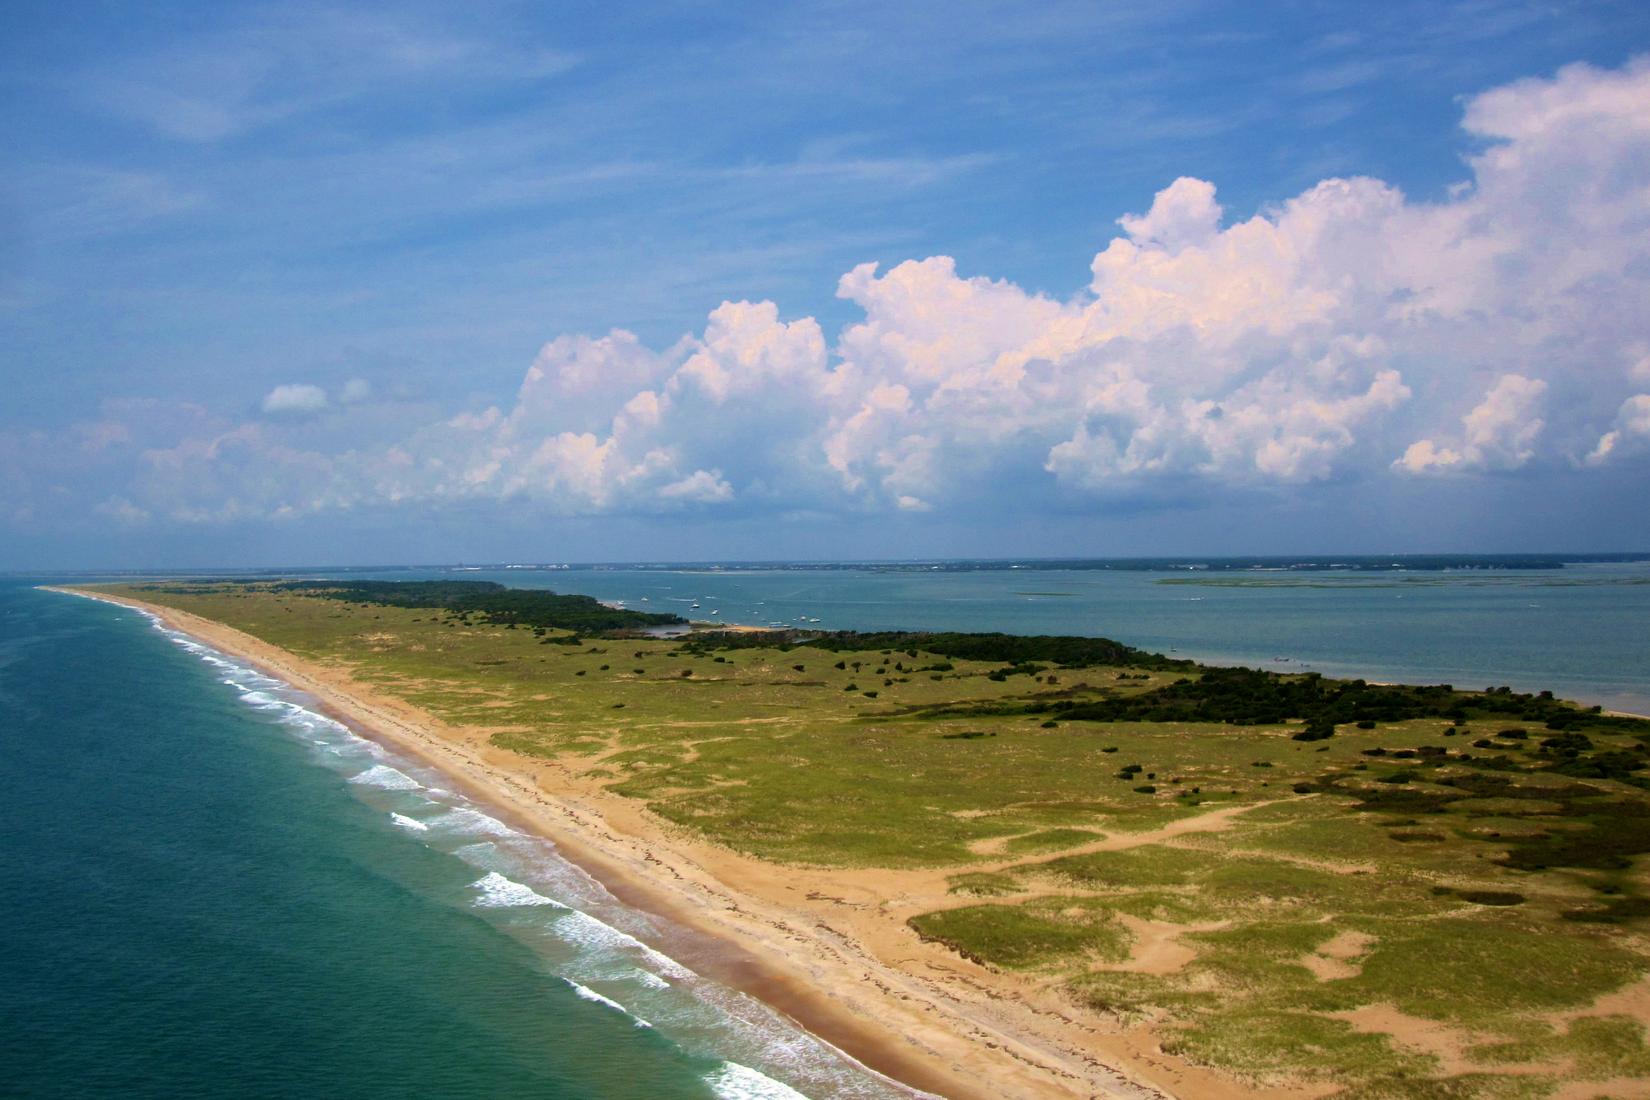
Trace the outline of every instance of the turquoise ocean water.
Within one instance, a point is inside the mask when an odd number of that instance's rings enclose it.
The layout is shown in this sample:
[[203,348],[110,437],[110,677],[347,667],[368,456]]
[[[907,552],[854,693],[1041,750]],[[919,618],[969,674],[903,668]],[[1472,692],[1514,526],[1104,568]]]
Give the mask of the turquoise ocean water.
[[[0,580],[0,1092],[15,1096],[488,1097],[893,1097],[896,1090],[751,1000],[697,975],[672,957],[673,930],[622,905],[543,842],[522,835],[444,785],[441,777],[360,739],[316,711],[309,698],[123,609]],[[1650,713],[1650,566],[1639,562],[1523,572],[1198,574],[1026,569],[974,572],[850,570],[465,570],[462,576],[583,593],[635,607],[740,623],[1098,634],[1187,657],[1377,678],[1555,690],[1575,698]]]

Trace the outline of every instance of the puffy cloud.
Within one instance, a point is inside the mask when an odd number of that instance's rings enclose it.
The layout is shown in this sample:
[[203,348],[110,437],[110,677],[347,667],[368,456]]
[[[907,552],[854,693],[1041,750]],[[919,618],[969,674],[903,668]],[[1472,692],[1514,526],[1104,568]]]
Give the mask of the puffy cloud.
[[633,333],[618,329],[601,338],[580,335],[562,336],[544,345],[525,375],[510,414],[509,435],[520,437],[547,430],[599,431],[607,426],[617,408],[639,392],[660,383],[671,369],[677,356],[669,351],[662,355],[645,347]]
[[659,488],[659,495],[662,499],[696,503],[720,503],[733,499],[733,489],[717,472],[697,470],[692,475]]
[[363,502],[363,496],[344,474],[345,464],[336,457],[287,445],[264,424],[243,424],[214,432],[208,420],[205,434],[189,436],[171,446],[146,448],[137,454],[128,490],[135,506],[177,523],[208,523],[252,519],[281,519],[316,511],[348,508]]
[[1534,413],[1548,384],[1516,374],[1508,374],[1499,379],[1479,404],[1463,417],[1461,439],[1453,444],[1440,444],[1426,438],[1411,444],[1393,466],[1410,474],[1517,469],[1534,455],[1534,443],[1545,423]]
[[922,261],[906,261],[878,278],[876,264],[861,264],[841,279],[837,295],[863,308],[867,320],[846,328],[837,349],[850,375],[880,379],[925,388],[962,390],[988,383],[1001,358],[1032,344],[1057,324],[1064,310],[1058,302],[1026,294],[1011,283],[979,277],[958,278],[953,258],[939,255]]
[[1186,247],[1205,244],[1218,233],[1222,210],[1215,200],[1215,188],[1210,182],[1188,177],[1180,177],[1158,194],[1149,213],[1144,216],[1126,215],[1118,221],[1136,247],[1160,246],[1173,254]]
[[775,303],[725,302],[711,313],[704,335],[672,379],[672,389],[678,392],[685,386],[693,385],[719,406],[734,397],[749,396],[774,387],[813,389],[824,377],[826,358],[823,334],[813,317],[789,323],[780,322]]
[[[1209,181],[1176,178],[1093,255],[1090,283],[1064,299],[960,270],[950,256],[852,268],[836,292],[863,312],[830,342],[813,317],[787,318],[775,302],[723,302],[699,332],[657,351],[627,332],[562,336],[543,346],[511,401],[429,423],[385,444],[328,454],[293,447],[291,419],[331,407],[317,386],[278,386],[263,401],[270,420],[256,425],[193,424],[160,444],[122,415],[105,415],[76,436],[80,463],[133,453],[128,430],[148,448],[118,498],[157,516],[281,515],[364,504],[514,499],[558,513],[679,511],[683,509],[952,511],[1147,496],[1162,504],[1219,491],[1425,474],[1506,473],[1580,455],[1582,468],[1616,462],[1650,439],[1650,312],[1650,60],[1611,71],[1572,65],[1549,79],[1520,81],[1467,100],[1463,125],[1481,147],[1466,163],[1470,178],[1437,201],[1416,201],[1376,178],[1327,179],[1248,218],[1230,219]],[[13,476],[0,505],[33,507]],[[338,405],[369,396],[352,383],[337,394]]]
[[263,399],[260,407],[266,415],[279,417],[302,418],[313,416],[325,411],[329,406],[327,395],[322,388],[309,384],[282,384],[272,389]]
[[1587,465],[1596,466],[1627,455],[1641,452],[1650,446],[1650,394],[1637,394],[1624,401],[1618,412],[1614,427],[1601,436],[1594,448],[1584,460]]

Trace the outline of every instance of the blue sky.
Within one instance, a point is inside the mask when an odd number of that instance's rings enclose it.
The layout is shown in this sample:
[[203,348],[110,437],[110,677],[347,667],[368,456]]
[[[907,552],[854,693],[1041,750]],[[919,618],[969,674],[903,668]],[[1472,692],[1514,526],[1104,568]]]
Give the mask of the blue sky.
[[0,48],[0,567],[396,561],[1650,548],[1650,68],[1650,10],[1637,3],[1134,4],[478,5],[442,6],[8,4]]

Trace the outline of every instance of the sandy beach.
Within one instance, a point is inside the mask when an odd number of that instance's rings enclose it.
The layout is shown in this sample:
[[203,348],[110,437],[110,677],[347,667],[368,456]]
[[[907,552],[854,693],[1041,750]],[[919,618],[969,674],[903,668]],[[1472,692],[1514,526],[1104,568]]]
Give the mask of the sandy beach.
[[[1324,1095],[1330,1088],[1253,1088],[1163,1054],[1150,1027],[1106,1028],[1030,978],[996,972],[918,938],[905,922],[909,916],[959,903],[946,890],[944,871],[804,869],[757,860],[705,842],[579,774],[576,763],[529,758],[492,746],[486,732],[447,725],[421,710],[354,680],[343,670],[306,661],[239,631],[188,613],[106,594],[55,589],[133,606],[316,697],[330,713],[361,733],[434,766],[517,825],[548,838],[625,903],[665,918],[685,931],[673,951],[693,968],[758,997],[867,1066],[917,1091],[964,1100],[989,1097],[1246,1098],[1265,1100]],[[1220,829],[1233,808],[1172,825],[1177,832]]]

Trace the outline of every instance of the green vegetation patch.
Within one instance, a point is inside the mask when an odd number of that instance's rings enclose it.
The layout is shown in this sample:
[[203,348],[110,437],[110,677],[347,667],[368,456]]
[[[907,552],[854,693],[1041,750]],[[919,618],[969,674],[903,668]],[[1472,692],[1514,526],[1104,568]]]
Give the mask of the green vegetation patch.
[[1191,662],[1176,660],[1130,647],[1108,639],[1070,636],[1032,636],[997,633],[885,632],[864,633],[847,631],[821,634],[805,640],[809,646],[838,654],[888,650],[914,657],[913,651],[960,660],[1002,663],[1017,667],[1039,662],[1070,668],[1109,666],[1137,668],[1194,668]]
[[1495,1064],[1571,1062],[1577,1076],[1592,1078],[1650,1078],[1650,1047],[1646,1043],[1646,1023],[1627,1016],[1584,1016],[1571,1021],[1562,1032],[1550,1029],[1543,1037],[1519,1041],[1485,1044],[1471,1048],[1470,1053],[1475,1060]]
[[1104,834],[1091,830],[1072,828],[1056,828],[1032,833],[1012,838],[1004,843],[1003,850],[1006,854],[1015,855],[1067,849],[1093,843],[1102,839]]
[[[1396,1078],[1430,1079],[1438,1064],[1429,1056],[1398,1052],[1382,1035],[1358,1033],[1345,1021],[1302,1013],[1261,1010],[1231,1012],[1210,1017],[1197,1026],[1178,1031],[1163,1042],[1165,1052],[1237,1072],[1252,1079],[1273,1080],[1285,1074],[1363,1081]],[[1435,1096],[1446,1095],[1435,1091],[1419,1095]]]
[[948,892],[955,894],[985,897],[1003,896],[1020,892],[1022,888],[1016,878],[1011,875],[991,872],[968,872],[948,877]]
[[320,598],[357,604],[413,608],[438,609],[458,617],[476,616],[490,623],[579,633],[638,629],[686,622],[675,614],[647,613],[610,607],[588,596],[555,593],[547,590],[509,588],[491,581],[346,581],[320,580],[281,582],[267,585],[270,591],[302,593]]
[[1411,1015],[1472,1025],[1489,1025],[1511,1013],[1579,1007],[1635,978],[1645,969],[1646,960],[1627,946],[1601,937],[1552,935],[1551,927],[1487,915],[1483,917],[1439,918],[1417,922],[1390,922],[1380,926],[1380,942],[1362,963],[1362,973],[1354,983],[1369,1003],[1390,1002]]
[[1057,877],[1071,884],[1101,888],[1165,886],[1186,886],[1210,868],[1212,860],[1205,853],[1154,845],[1122,851],[1104,851],[1046,861],[1019,870]]
[[965,957],[982,964],[1012,969],[1037,968],[1078,956],[1114,962],[1127,958],[1131,936],[1106,908],[1074,899],[1041,900],[1015,905],[979,905],[940,911],[913,918],[908,922],[923,940],[940,942]]

